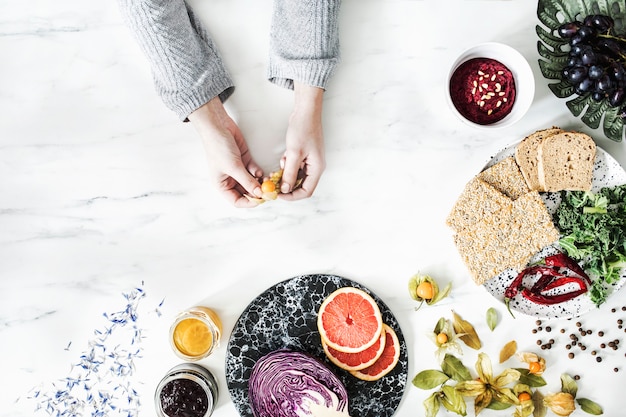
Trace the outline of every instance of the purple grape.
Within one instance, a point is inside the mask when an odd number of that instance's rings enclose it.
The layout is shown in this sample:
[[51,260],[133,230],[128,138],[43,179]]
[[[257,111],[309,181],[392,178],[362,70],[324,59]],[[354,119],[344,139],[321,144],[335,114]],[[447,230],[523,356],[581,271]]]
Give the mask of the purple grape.
[[585,17],[582,22],[576,20],[561,24],[557,29],[558,35],[567,40],[570,48],[562,74],[563,79],[572,84],[577,94],[582,95],[588,94],[594,101],[601,102],[606,99],[611,106],[620,107],[621,117],[626,118],[626,37],[618,36],[611,32],[615,24],[613,19],[609,16],[598,14],[593,14]]
[[588,78],[584,78],[576,87],[576,90],[577,94],[581,95],[587,93],[591,91],[596,87],[596,83]]
[[597,65],[591,65],[588,70],[588,75],[590,79],[596,80],[601,78],[605,73],[604,69],[601,67]]
[[581,22],[576,21],[570,22],[560,25],[557,31],[559,35],[560,36],[564,38],[571,38],[577,33],[579,29],[582,25]]
[[563,75],[572,83],[578,83],[587,78],[588,72],[587,68],[583,66],[579,66],[575,67],[566,67],[563,71]]
[[582,40],[587,40],[591,38],[596,35],[597,32],[595,28],[587,26],[584,26],[580,27],[576,34],[576,35],[581,36]]
[[607,76],[609,75],[604,74],[601,78],[597,80],[597,89],[602,92],[606,92],[610,91],[613,87],[613,81]]
[[624,88],[622,87],[618,87],[609,97],[609,104],[614,107],[617,107],[622,105],[623,104],[626,97],[626,92]]
[[598,91],[595,91],[591,93],[591,95],[592,99],[597,102],[601,102],[606,96],[606,94]]
[[616,81],[623,81],[625,78],[626,73],[622,64],[619,63],[614,61],[609,65],[607,73],[608,73],[610,77]]
[[595,64],[597,62],[596,53],[590,48],[582,52],[581,57],[581,58],[583,65],[587,65],[587,66]]
[[595,28],[598,32],[606,32],[614,26],[614,20],[610,16],[602,15],[589,15],[584,19],[583,24],[587,26]]

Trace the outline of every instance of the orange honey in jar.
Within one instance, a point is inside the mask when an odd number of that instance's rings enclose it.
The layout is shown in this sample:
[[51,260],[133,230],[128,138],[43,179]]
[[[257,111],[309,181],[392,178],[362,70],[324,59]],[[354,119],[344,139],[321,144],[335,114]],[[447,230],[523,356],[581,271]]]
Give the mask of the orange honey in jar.
[[180,313],[176,318],[170,329],[170,342],[175,353],[180,357],[187,360],[198,360],[206,357],[211,354],[214,349],[219,346],[222,330],[222,324],[217,314],[212,309],[201,306],[196,306]]

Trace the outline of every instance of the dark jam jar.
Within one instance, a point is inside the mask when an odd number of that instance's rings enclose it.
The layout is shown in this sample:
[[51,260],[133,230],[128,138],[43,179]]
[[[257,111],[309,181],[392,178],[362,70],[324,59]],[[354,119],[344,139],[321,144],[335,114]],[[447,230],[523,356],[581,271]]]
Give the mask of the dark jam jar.
[[172,368],[160,382],[157,387],[155,394],[155,405],[158,417],[207,417],[211,416],[218,398],[218,388],[214,376],[205,368],[199,365],[185,363]]
[[510,69],[497,60],[486,58],[473,58],[461,64],[452,74],[449,87],[452,103],[461,115],[471,122],[481,125],[487,125],[495,123],[506,117],[511,111],[516,98],[516,87],[514,77]]

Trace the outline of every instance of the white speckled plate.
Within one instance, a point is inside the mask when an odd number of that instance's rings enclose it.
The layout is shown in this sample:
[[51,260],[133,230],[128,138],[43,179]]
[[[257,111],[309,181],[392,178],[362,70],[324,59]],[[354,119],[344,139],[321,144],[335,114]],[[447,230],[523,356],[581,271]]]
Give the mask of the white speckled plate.
[[[253,417],[248,395],[248,381],[253,366],[259,358],[277,349],[286,348],[307,353],[319,359],[340,378],[349,393],[349,415],[355,417],[391,417],[395,412],[403,396],[407,380],[408,370],[408,355],[406,343],[396,318],[382,300],[365,287],[353,281],[333,275],[303,275],[283,281],[268,289],[253,300],[241,315],[234,327],[227,347],[226,362],[226,380],[233,403],[242,417]],[[317,326],[317,311],[326,297],[339,288],[348,286],[359,288],[369,293],[376,301],[381,311],[384,322],[394,329],[400,342],[400,360],[392,371],[377,381],[368,382],[357,379],[349,373],[338,368],[327,359],[322,347]]]
[[[580,296],[572,300],[554,305],[540,305],[533,303],[518,295],[509,303],[512,310],[528,315],[543,318],[567,318],[579,316],[595,308],[595,304],[586,295]],[[597,146],[596,157],[593,174],[592,190],[597,191],[603,187],[620,185],[626,183],[626,173],[617,161],[605,151]],[[497,299],[503,301],[505,291],[509,284],[516,276],[517,272],[511,269],[505,271],[484,284],[485,289]],[[549,212],[554,213],[560,201],[560,193],[540,193]],[[501,151],[491,158],[485,167],[486,168],[514,154],[517,143]],[[543,248],[530,262],[536,262],[554,253],[558,250],[557,246]],[[610,289],[612,293],[620,289],[626,280],[626,269],[624,269],[618,282],[612,285]]]

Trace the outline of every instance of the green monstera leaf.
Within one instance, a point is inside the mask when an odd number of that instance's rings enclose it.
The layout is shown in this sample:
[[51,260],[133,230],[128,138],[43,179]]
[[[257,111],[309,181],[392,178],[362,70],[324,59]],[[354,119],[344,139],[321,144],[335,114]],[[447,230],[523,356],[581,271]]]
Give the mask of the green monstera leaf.
[[562,77],[562,70],[567,65],[569,48],[568,41],[560,37],[557,32],[558,27],[563,23],[575,20],[582,21],[587,15],[600,14],[611,16],[615,22],[615,32],[621,36],[626,36],[626,6],[624,1],[610,0],[538,0],[537,15],[541,24],[536,26],[536,32],[539,38],[537,45],[539,56],[539,67],[544,77],[549,80],[556,81],[548,84],[550,89],[556,97],[565,99],[573,97],[565,103],[573,116],[580,117],[583,122],[592,129],[596,129],[602,126],[603,133],[610,139],[617,142],[622,141],[624,133],[625,121],[622,117],[620,108],[610,106],[607,99],[597,102],[592,99],[590,92],[578,96],[573,85]]

